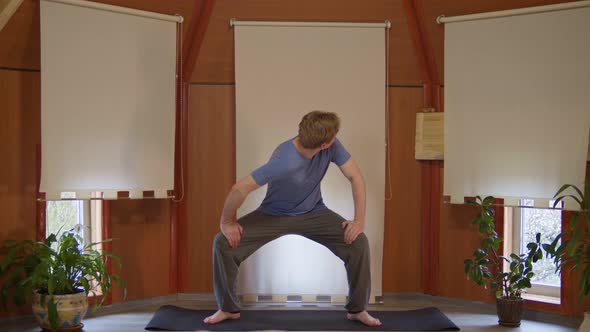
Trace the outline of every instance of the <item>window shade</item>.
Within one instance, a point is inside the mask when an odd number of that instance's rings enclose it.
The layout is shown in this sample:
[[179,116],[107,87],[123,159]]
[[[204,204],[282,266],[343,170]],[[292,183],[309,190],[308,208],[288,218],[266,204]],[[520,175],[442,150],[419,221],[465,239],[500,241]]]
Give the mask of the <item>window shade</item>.
[[[452,23],[445,24],[445,147],[444,192],[455,203],[463,203],[464,196],[489,195],[504,198],[507,205],[517,205],[520,198],[533,198],[538,207],[545,207],[562,184],[571,183],[583,189],[590,122],[590,105],[587,98],[590,84],[590,68],[586,55],[590,53],[587,33],[590,29],[590,7],[566,10]],[[566,203],[566,209],[575,207]]]
[[[304,114],[313,110],[334,111],[342,118],[342,127],[338,136],[360,167],[367,185],[367,218],[365,232],[369,239],[371,255],[372,297],[381,295],[384,206],[385,170],[385,28],[329,27],[298,26],[294,23],[290,26],[235,26],[236,95],[236,145],[237,177],[241,178],[266,162],[277,145],[297,135],[299,122]],[[298,236],[286,236],[266,245],[241,265],[237,292],[244,294],[310,294],[347,295],[346,275],[342,261],[321,245]],[[322,184],[322,195],[327,206],[349,220],[355,216],[350,184],[335,164],[331,165]],[[257,208],[264,197],[265,189],[260,189],[249,196],[238,214],[243,215]]]
[[176,22],[69,4],[41,0],[42,151],[41,192],[46,192],[48,199],[58,199],[61,192],[76,192],[78,197],[89,197],[89,193],[96,191],[105,192],[105,197],[116,198],[116,191],[129,191],[131,197],[140,197],[143,190],[154,190],[157,197],[166,196],[166,191],[174,188],[175,90],[176,58]]

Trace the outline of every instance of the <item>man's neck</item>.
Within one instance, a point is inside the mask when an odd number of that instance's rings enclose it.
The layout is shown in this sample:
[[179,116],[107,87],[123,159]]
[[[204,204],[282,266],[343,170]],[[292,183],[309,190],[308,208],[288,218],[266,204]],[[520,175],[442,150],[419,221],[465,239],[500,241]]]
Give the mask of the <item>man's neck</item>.
[[314,156],[314,155],[318,153],[321,149],[317,148],[318,149],[308,149],[303,147],[300,142],[298,137],[296,137],[293,141],[295,147],[298,152],[307,159],[311,160]]

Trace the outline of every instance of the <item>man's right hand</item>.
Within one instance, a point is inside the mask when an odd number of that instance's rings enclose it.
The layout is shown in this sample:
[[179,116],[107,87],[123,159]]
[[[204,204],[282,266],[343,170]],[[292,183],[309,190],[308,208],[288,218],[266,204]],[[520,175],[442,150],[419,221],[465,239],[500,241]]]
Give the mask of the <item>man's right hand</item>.
[[220,223],[220,227],[221,231],[226,238],[232,248],[237,248],[241,239],[242,234],[243,230],[242,226],[238,223],[234,221],[225,221]]

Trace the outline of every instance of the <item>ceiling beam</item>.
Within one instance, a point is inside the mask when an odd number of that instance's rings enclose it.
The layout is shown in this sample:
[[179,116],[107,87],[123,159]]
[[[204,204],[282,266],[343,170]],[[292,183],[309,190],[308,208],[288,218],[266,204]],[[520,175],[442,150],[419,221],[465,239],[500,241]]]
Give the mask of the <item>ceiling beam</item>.
[[200,6],[194,6],[196,7],[191,24],[184,40],[185,49],[183,51],[183,80],[186,82],[190,82],[192,75],[204,38],[214,6],[214,0],[201,0]]
[[[421,262],[421,284],[422,290],[425,294],[436,295],[438,291],[438,280],[435,275],[439,272],[438,260],[440,212],[439,211],[441,198],[440,193],[441,180],[440,175],[440,165],[433,161],[421,161],[421,216],[422,232],[421,247],[422,251]],[[416,61],[419,68],[423,85],[423,100],[424,108],[439,112],[441,111],[440,98],[440,84],[432,50],[424,24],[422,0],[404,0],[403,5],[409,32],[413,41]]]
[[0,32],[8,22],[13,15],[20,6],[22,4],[23,0],[0,0]]

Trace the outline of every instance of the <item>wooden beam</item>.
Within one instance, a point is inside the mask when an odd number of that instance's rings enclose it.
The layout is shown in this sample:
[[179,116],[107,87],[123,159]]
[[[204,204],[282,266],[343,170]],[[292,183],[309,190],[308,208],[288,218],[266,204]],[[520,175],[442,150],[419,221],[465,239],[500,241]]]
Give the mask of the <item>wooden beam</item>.
[[[422,291],[426,294],[437,295],[437,283],[436,276],[438,272],[439,220],[440,203],[442,199],[441,195],[440,162],[430,161],[423,161],[421,167],[421,214],[422,234],[421,277]],[[424,25],[422,4],[420,0],[404,0],[403,4],[409,31],[413,41],[416,61],[420,69],[424,92],[424,107],[437,112],[441,112],[440,101],[440,85],[432,51]]]
[[190,81],[204,38],[213,11],[215,0],[201,0],[201,5],[196,7],[191,26],[190,26],[185,38],[183,53],[183,81],[187,83]]
[[45,193],[40,193],[39,191],[41,179],[41,142],[36,147],[36,161],[37,191],[36,214],[36,241],[41,241],[45,240],[46,236],[46,208]]
[[[101,224],[102,228],[102,240],[111,239],[111,202],[107,200],[102,200],[102,222]],[[112,242],[110,241],[102,244],[102,248],[103,252],[112,253]],[[110,275],[113,274],[113,268],[112,259],[108,259],[106,262],[107,273]],[[112,304],[112,291],[107,294],[103,294],[103,296],[106,296],[104,303],[106,305]]]
[[20,6],[22,4],[23,0],[0,0],[0,32],[8,22],[10,19]]
[[170,234],[171,238],[170,245],[170,293],[182,292],[186,289],[188,268],[188,222],[186,198],[186,188],[188,188],[188,149],[188,90],[190,81],[205,35],[214,6],[215,0],[202,0],[199,6],[195,6],[195,12],[190,26],[184,38],[181,57],[183,66],[179,70],[179,86],[177,98],[177,119],[175,165],[175,193],[178,199],[183,198],[178,202],[172,202],[171,211]]

